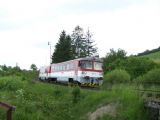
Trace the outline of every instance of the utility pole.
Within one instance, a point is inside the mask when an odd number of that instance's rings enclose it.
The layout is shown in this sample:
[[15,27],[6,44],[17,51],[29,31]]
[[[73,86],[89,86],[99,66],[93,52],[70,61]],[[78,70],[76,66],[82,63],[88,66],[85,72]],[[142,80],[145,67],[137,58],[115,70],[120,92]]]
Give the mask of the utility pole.
[[49,55],[50,61],[50,65],[52,61],[51,56],[51,42],[48,42],[48,44],[50,48],[50,57]]

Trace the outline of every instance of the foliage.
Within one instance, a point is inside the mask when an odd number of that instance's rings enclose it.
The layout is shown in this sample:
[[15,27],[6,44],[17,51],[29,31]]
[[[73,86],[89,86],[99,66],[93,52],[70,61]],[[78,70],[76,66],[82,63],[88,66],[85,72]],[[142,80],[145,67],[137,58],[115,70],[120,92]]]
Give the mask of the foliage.
[[112,101],[112,103],[115,107],[116,105],[116,110],[115,115],[111,115],[107,113],[103,115],[104,116],[98,118],[97,120],[149,120],[149,117],[147,113],[144,108],[144,104],[142,99],[140,97],[137,92],[132,90],[132,86],[121,84],[122,85],[117,85],[113,86],[113,89],[109,92],[112,94],[108,94],[108,101]]
[[65,61],[73,59],[73,51],[71,43],[71,37],[68,35],[66,35],[66,31],[65,33],[64,29],[60,35],[59,41],[58,42],[55,47],[55,50],[52,57],[52,63],[56,63]]
[[37,66],[35,64],[31,64],[30,69],[34,71],[37,71]]
[[142,99],[137,92],[132,90],[133,89],[132,86],[126,86],[122,85],[121,88],[117,89],[117,87],[114,88],[116,93],[117,94],[121,94],[120,97],[121,95],[120,99],[120,103],[118,109],[120,113],[117,116],[117,120],[125,120],[123,119],[132,120],[149,120],[149,117],[145,111],[144,107],[144,103]]
[[10,78],[6,77],[2,77],[1,79],[0,77],[0,90],[7,90],[16,91],[16,90],[24,87],[24,83],[23,82],[22,83],[20,79],[13,77],[15,78],[9,77]]
[[150,50],[147,50],[141,53],[138,53],[138,56],[142,56],[147,55],[158,52],[160,51],[160,47],[158,47],[158,48]]
[[97,53],[97,48],[95,47],[96,46],[92,44],[95,42],[92,38],[92,34],[89,30],[88,28],[88,32],[87,30],[85,37],[85,40],[86,44],[85,42],[86,46],[86,53],[87,51],[86,56],[91,56]]
[[[30,73],[34,71],[25,71],[24,76],[8,76],[0,78],[0,85],[2,85],[2,81],[4,82],[14,80],[17,87],[13,89],[4,86],[0,90],[0,98],[1,100],[16,106],[16,110],[13,113],[13,120],[51,120],[55,119],[56,120],[87,120],[89,113],[94,111],[98,108],[104,105],[111,103],[115,104],[117,107],[116,112],[116,116],[117,120],[122,120],[126,119],[131,120],[141,120],[146,119],[147,114],[143,110],[143,105],[141,100],[139,96],[131,90],[128,85],[124,85],[120,87],[116,86],[110,91],[104,90],[91,90],[81,89],[77,87],[74,88],[70,87],[63,86],[51,84],[47,84],[38,82],[31,84],[33,77],[28,77],[28,74],[33,75]],[[99,119],[106,120],[115,117],[111,116],[103,115],[105,116]],[[4,119],[4,111],[0,110],[0,119]],[[22,81],[22,77],[26,77],[26,79]],[[76,103],[72,101],[76,101]]]
[[85,47],[86,48],[84,33],[83,28],[79,27],[81,26],[76,26],[71,36],[72,36],[72,42],[74,54],[75,58],[85,57],[86,55]]
[[80,91],[79,87],[75,87],[72,92],[73,98],[73,103],[77,103],[80,99]]
[[124,70],[118,69],[116,69],[108,73],[106,73],[104,77],[105,81],[105,82],[116,83],[125,83],[130,81],[130,75]]
[[147,58],[135,57],[128,57],[125,64],[125,70],[130,74],[132,79],[133,79],[146,73],[152,69],[156,67],[156,64],[151,60]]
[[92,33],[88,30],[85,35],[83,29],[83,28],[79,27],[81,26],[76,26],[72,34],[71,35],[66,35],[66,32],[63,30],[61,34],[58,42],[55,46],[55,49],[52,56],[52,63],[56,63],[65,61],[77,58],[85,57],[88,56],[97,55],[97,49],[94,44],[94,40],[92,38]]
[[135,81],[139,83],[143,83],[154,84],[160,83],[160,68],[155,68],[157,69],[153,69],[142,76],[141,76],[137,78],[135,78]]
[[83,30],[84,29],[79,26],[76,26],[71,36],[72,36],[72,37],[73,53],[75,58],[79,58],[88,56],[92,56],[92,55],[97,53],[97,49],[93,43],[94,43],[94,40],[92,39],[92,35],[90,31],[89,32],[89,28],[88,30],[85,35]]
[[124,61],[126,58],[126,52],[124,50],[118,49],[116,52],[114,49],[110,49],[110,53],[107,53],[106,57],[104,58],[103,69],[104,69],[104,73],[111,71],[117,68],[121,69],[121,67],[122,69],[124,65]]
[[0,65],[0,76],[14,75],[17,74],[15,75],[20,75],[21,71],[22,71],[19,66],[17,66],[13,67],[4,65]]
[[156,63],[160,64],[160,51],[156,52],[142,56],[139,57],[144,57],[148,58],[152,60]]
[[155,68],[159,66],[155,63],[155,62],[148,58],[144,57],[136,57],[134,56],[126,57],[126,53],[125,51],[120,49],[117,51],[116,51],[112,49],[111,48],[110,53],[108,53],[104,59],[103,68],[104,68],[104,72],[105,74],[113,70],[118,69],[123,69],[127,71],[130,75],[132,80],[137,77],[142,75]]

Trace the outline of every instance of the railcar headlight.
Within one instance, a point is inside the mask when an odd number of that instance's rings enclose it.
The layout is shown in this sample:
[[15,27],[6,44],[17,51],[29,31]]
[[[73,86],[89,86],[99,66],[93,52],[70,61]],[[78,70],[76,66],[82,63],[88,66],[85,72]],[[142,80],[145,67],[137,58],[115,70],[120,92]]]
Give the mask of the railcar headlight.
[[103,80],[103,78],[101,77],[99,77],[98,80]]

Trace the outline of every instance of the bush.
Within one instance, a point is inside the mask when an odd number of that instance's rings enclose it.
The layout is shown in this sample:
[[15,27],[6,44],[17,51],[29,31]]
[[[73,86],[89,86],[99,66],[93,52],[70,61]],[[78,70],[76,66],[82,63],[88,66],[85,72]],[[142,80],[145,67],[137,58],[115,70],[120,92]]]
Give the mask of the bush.
[[136,77],[136,82],[149,83],[159,83],[160,81],[160,69],[154,69],[150,71],[144,75],[137,78]]
[[24,87],[24,82],[21,81],[19,77],[14,77],[16,78],[12,77],[14,78],[10,77],[1,77],[0,80],[0,89],[3,90],[11,90],[12,91],[13,90],[14,91]]
[[149,70],[148,74],[145,75],[144,78],[146,81],[153,82],[160,82],[160,69],[154,69],[150,71]]
[[126,52],[124,50],[120,49],[117,50],[117,51],[113,49],[110,49],[110,53],[107,53],[106,57],[104,59],[103,65],[104,73],[106,74],[107,71],[111,71],[115,69],[118,69],[123,68],[125,59],[126,59]]
[[80,91],[79,87],[75,87],[72,92],[73,98],[73,103],[77,103],[80,99]]
[[127,58],[125,65],[125,70],[130,74],[131,78],[132,79],[133,79],[146,73],[152,69],[153,69],[158,66],[157,65],[156,63],[155,63],[151,60],[147,58],[137,57],[131,57]]
[[130,75],[124,70],[118,69],[116,69],[108,73],[104,76],[105,81],[112,83],[123,83],[131,81],[130,80]]
[[[148,58],[140,57],[136,57],[132,56],[128,57],[115,57],[115,55],[110,55],[105,58],[104,59],[103,67],[104,69],[104,73],[110,72],[116,69],[123,69],[127,71],[130,75],[132,80],[137,77],[147,73],[149,71],[155,68],[160,67],[160,65],[157,64],[152,60]],[[113,53],[115,54],[115,52]]]

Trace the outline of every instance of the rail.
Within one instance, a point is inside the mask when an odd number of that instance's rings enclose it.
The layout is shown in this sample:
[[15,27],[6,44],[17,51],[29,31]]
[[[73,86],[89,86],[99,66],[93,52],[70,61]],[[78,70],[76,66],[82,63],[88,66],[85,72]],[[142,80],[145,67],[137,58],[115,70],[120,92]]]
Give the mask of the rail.
[[150,115],[150,119],[153,120],[160,120],[160,92],[159,90],[145,89],[135,89],[140,92],[143,97],[145,105],[145,107],[149,113]]
[[6,120],[12,120],[12,110],[13,112],[16,108],[16,107],[8,104],[0,101],[0,107],[4,107],[3,108],[7,109],[6,114]]

